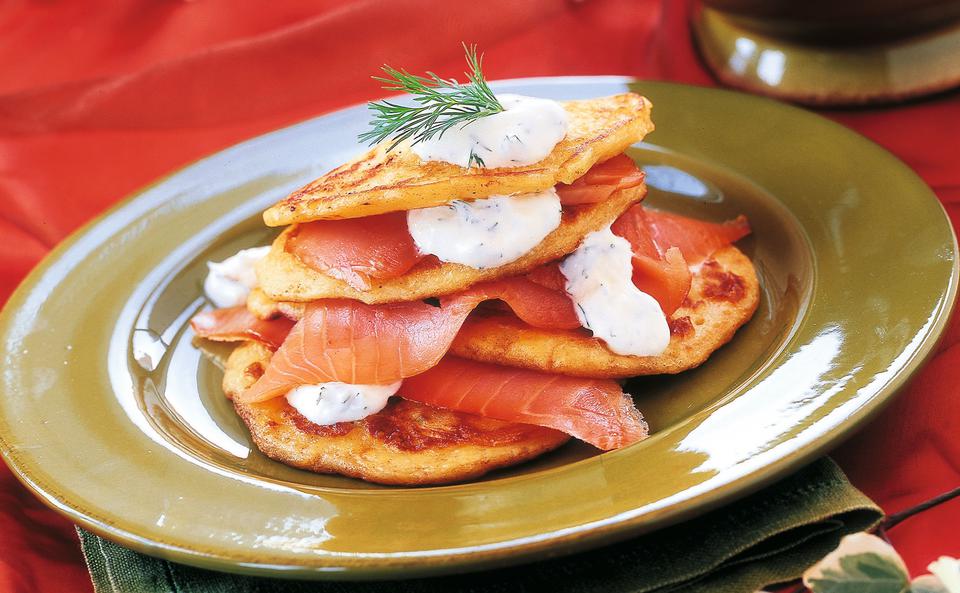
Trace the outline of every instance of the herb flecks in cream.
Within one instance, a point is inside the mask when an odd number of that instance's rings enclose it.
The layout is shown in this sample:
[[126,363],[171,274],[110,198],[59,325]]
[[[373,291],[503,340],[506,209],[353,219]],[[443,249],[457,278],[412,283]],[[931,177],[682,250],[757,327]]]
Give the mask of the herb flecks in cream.
[[386,406],[388,399],[398,391],[403,382],[399,381],[389,385],[357,385],[338,382],[333,382],[310,385],[301,385],[291,390],[286,396],[287,402],[309,421],[319,425],[330,425],[342,422],[357,421],[380,411]]
[[537,193],[497,196],[471,201],[458,200],[442,206],[409,211],[407,217],[408,229],[421,253],[436,255],[441,261],[457,263],[479,269],[498,267],[517,260],[531,250],[560,225],[562,213],[560,200],[554,188]]
[[666,318],[658,302],[651,296],[639,290],[632,281],[632,250],[629,241],[616,235],[608,228],[588,234],[579,247],[561,263],[560,268],[566,279],[566,290],[572,299],[581,324],[604,342],[610,350],[617,354],[639,356],[657,356],[665,350],[670,340],[670,329]]
[[472,120],[463,125],[454,126],[429,139],[415,143],[412,147],[413,152],[426,161],[443,161],[465,167],[475,164],[490,168],[505,168],[529,165],[543,160],[566,135],[568,126],[568,114],[560,104],[552,100],[511,94],[503,94],[497,96],[505,111]]

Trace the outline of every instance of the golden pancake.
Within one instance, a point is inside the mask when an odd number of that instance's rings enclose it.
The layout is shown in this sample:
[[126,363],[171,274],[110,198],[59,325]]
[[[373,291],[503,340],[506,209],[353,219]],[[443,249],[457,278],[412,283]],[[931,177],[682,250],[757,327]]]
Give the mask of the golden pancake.
[[381,143],[355,160],[348,162],[298,190],[265,212],[263,217],[268,226],[280,226],[320,219],[356,218],[394,211],[403,211],[446,204],[454,200],[483,198],[488,196],[542,191],[559,183],[570,183],[585,174],[594,164],[616,156],[655,128],[650,118],[651,103],[633,92],[609,97],[561,103],[570,115],[567,135],[543,161],[530,165],[512,168],[464,168],[448,163],[423,161],[404,144],[387,153],[390,142]]
[[[614,354],[585,330],[550,330],[531,327],[510,313],[478,309],[469,316],[454,341],[450,351],[458,356],[479,361],[591,378],[620,377],[680,372],[699,366],[717,349],[730,340],[738,329],[752,317],[759,303],[759,284],[751,261],[735,247],[729,246],[716,252],[694,275],[690,292],[683,305],[671,317],[672,338],[665,353],[654,357],[637,357]],[[258,289],[254,289],[246,304],[257,317],[267,319],[281,315],[297,320],[303,313],[303,303],[274,301]]]
[[[246,301],[246,308],[256,317],[263,320],[268,320],[274,318],[284,313],[280,309],[278,302],[272,299],[263,292],[259,287],[255,287],[250,292]],[[298,311],[295,318],[299,318],[302,311],[302,305],[297,303]]]
[[298,258],[285,250],[287,237],[296,231],[296,225],[285,230],[274,242],[267,256],[258,262],[256,268],[260,289],[275,301],[304,302],[326,298],[349,298],[371,304],[418,300],[459,292],[478,282],[522,274],[540,265],[557,259],[575,250],[587,234],[608,226],[632,205],[642,200],[646,193],[646,185],[642,185],[618,191],[602,202],[571,208],[564,212],[560,225],[530,251],[518,259],[506,265],[493,268],[479,269],[455,263],[422,262],[402,276],[384,280],[373,280],[369,290],[360,291],[343,282],[308,267]]
[[645,357],[626,356],[613,353],[598,339],[592,338],[587,330],[553,330],[533,328],[511,314],[493,311],[475,311],[467,320],[453,342],[450,352],[462,358],[562,374],[596,378],[615,378],[668,373],[677,373],[699,366],[717,349],[730,340],[738,329],[752,317],[759,303],[759,284],[752,262],[734,246],[728,246],[715,253],[693,277],[691,289],[683,305],[671,317],[672,337],[666,351],[659,356]]
[[235,397],[258,379],[273,354],[270,350],[256,342],[244,342],[233,351],[225,365],[223,388],[248,428],[257,447],[268,456],[285,464],[315,472],[340,474],[382,484],[405,485],[439,484],[471,479],[495,469],[523,462],[560,446],[571,437],[561,432],[537,426],[502,422],[424,405],[394,397],[383,411],[358,421],[319,427],[302,416],[281,397],[258,404],[241,404]]

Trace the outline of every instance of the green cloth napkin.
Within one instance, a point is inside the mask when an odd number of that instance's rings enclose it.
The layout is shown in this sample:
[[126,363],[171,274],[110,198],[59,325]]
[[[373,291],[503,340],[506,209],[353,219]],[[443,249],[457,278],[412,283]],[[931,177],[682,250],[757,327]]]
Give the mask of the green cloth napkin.
[[510,568],[454,576],[387,582],[304,582],[239,576],[194,568],[139,554],[78,528],[84,555],[97,593],[451,593],[565,591],[576,593],[645,593],[649,592],[706,593],[750,593],[768,584],[792,580],[835,547],[843,535],[872,528],[882,519],[882,510],[849,483],[842,471],[830,460],[825,458],[758,492],[689,521],[618,544],[570,556]]

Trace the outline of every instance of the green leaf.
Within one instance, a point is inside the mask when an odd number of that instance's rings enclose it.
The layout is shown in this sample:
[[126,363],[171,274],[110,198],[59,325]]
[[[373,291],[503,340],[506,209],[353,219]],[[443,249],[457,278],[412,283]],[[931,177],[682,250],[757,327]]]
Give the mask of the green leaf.
[[[415,105],[407,106],[384,100],[367,104],[373,116],[369,129],[358,136],[360,141],[375,144],[388,139],[392,141],[387,150],[394,150],[402,141],[410,140],[413,145],[442,135],[453,127],[462,127],[478,119],[503,112],[504,108],[488,85],[482,70],[482,54],[478,55],[476,46],[463,44],[469,70],[465,73],[468,83],[462,84],[453,79],[444,79],[430,71],[424,76],[415,75],[403,70],[384,65],[382,69],[386,76],[373,76],[374,80],[381,82],[385,90],[404,92],[411,94]],[[468,166],[476,162],[478,166],[484,166],[481,159],[471,157]]]
[[901,567],[887,558],[876,553],[869,552],[839,557],[839,567],[824,568],[821,576],[810,579],[809,585],[814,593],[903,593],[909,590],[909,577]]

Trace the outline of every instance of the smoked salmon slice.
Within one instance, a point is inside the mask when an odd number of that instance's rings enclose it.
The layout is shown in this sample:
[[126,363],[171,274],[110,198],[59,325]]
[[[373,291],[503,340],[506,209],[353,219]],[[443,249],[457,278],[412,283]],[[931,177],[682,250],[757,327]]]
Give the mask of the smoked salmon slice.
[[413,239],[408,230],[405,212],[393,212],[361,218],[336,220],[323,220],[300,224],[293,235],[287,239],[286,250],[311,268],[346,283],[357,290],[368,290],[372,280],[394,278],[404,274],[425,257],[417,249]]
[[644,174],[629,156],[622,154],[595,165],[584,175],[570,184],[557,184],[556,190],[563,205],[574,205],[598,203],[607,199],[616,191],[636,187],[644,181]]
[[357,384],[389,384],[424,371],[435,365],[447,350],[463,321],[476,305],[476,299],[469,298],[449,300],[439,308],[423,302],[409,302],[375,305],[344,299],[328,299],[309,303],[302,316],[271,360],[264,373],[253,386],[240,396],[239,401],[246,403],[263,401],[284,395],[298,385],[338,382]]
[[324,299],[307,304],[304,313],[275,354],[262,377],[238,399],[242,402],[259,402],[283,395],[298,385],[337,382],[357,384],[388,384],[421,373],[435,365],[443,356],[468,315],[481,302],[497,298],[506,302],[522,320],[536,327],[570,329],[580,326],[567,294],[545,288],[521,276],[478,284],[464,292],[441,299],[439,307],[418,301],[375,305],[344,299]]
[[561,291],[565,291],[566,278],[559,269],[559,262],[553,262],[536,268],[526,274],[526,278],[536,283],[553,290]]
[[669,317],[681,306],[692,285],[692,275],[689,267],[679,248],[674,247],[667,250],[662,257],[653,257],[645,255],[634,255],[632,260],[633,266],[633,282],[636,287],[653,297],[660,305],[665,315]]
[[706,260],[716,251],[750,234],[751,230],[746,217],[741,215],[735,219],[722,223],[715,223],[693,219],[666,212],[647,210],[654,241],[661,253],[672,247],[679,248],[689,265],[696,266]]
[[447,356],[429,370],[405,380],[398,393],[403,398],[426,404],[504,421],[538,425],[562,431],[604,450],[617,449],[644,439],[648,433],[647,425],[629,397],[614,380],[577,378],[478,362]]
[[280,347],[293,327],[295,322],[282,317],[269,320],[263,320],[259,319],[249,312],[245,306],[230,307],[202,312],[192,318],[190,324],[197,336],[216,341],[231,341],[252,340],[260,342],[274,350]]
[[573,329],[581,326],[576,314],[573,303],[562,287],[550,286],[539,283],[528,277],[518,276],[477,284],[457,295],[463,297],[475,297],[479,301],[496,299],[504,301],[517,317],[533,327],[551,329]]
[[690,218],[672,213],[647,209],[638,204],[629,209],[615,221],[611,227],[614,233],[629,240],[636,254],[651,256],[655,254],[664,255],[669,248],[678,247],[688,264],[692,266],[700,264],[716,251],[750,234],[751,230],[746,217],[742,215],[732,220],[721,223],[714,223]]
[[717,250],[749,234],[750,228],[746,218],[741,216],[731,221],[718,224],[694,219],[675,214],[646,209],[639,205],[634,205],[611,225],[612,232],[630,241],[633,252],[634,282],[638,288],[655,297],[668,317],[681,305],[689,290],[692,280],[690,266],[699,265]]

